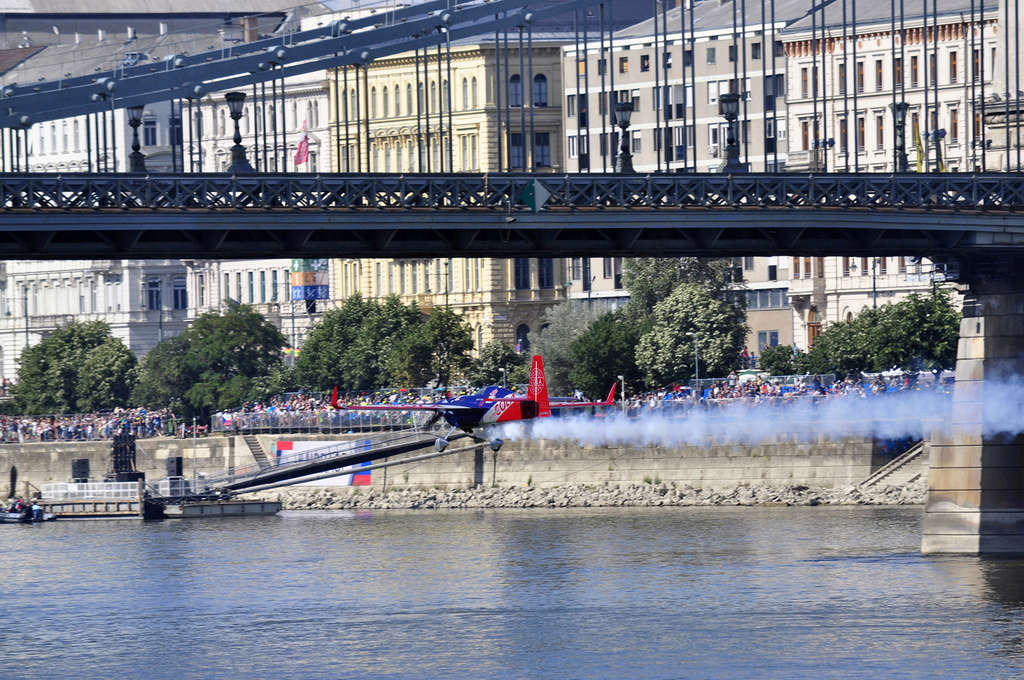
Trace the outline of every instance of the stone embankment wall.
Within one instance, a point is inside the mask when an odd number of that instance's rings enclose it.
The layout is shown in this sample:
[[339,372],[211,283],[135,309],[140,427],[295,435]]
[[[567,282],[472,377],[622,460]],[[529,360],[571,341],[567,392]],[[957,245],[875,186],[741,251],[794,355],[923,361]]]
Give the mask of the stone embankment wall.
[[[582,446],[570,441],[542,440],[507,442],[497,455],[484,445],[448,456],[373,471],[373,487],[446,490],[480,486],[549,488],[568,484],[601,486],[670,483],[704,489],[735,488],[738,484],[801,485],[816,488],[845,487],[863,480],[881,461],[872,440],[816,438],[810,441],[794,436],[756,445],[720,444],[710,442],[704,447],[671,447]],[[58,442],[0,445],[0,495],[9,491],[11,478],[16,478],[17,493],[23,493],[26,480],[37,487],[45,483],[70,481],[72,459],[88,458],[91,478],[100,480],[110,467],[110,444],[102,442]],[[150,482],[165,478],[167,457],[182,456],[185,477],[193,475],[193,458],[199,475],[213,475],[255,464],[255,459],[240,436],[198,438],[198,440],[150,439],[137,441],[137,465]],[[267,453],[273,455],[275,440],[339,440],[339,435],[309,436],[268,435],[258,437]],[[461,446],[461,442],[453,442],[452,449]]]

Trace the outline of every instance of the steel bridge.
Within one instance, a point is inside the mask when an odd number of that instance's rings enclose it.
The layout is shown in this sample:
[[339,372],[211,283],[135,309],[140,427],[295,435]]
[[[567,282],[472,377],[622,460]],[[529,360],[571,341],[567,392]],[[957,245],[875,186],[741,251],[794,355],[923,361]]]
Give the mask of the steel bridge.
[[[11,258],[133,258],[180,257],[235,258],[289,255],[313,257],[555,256],[566,255],[718,255],[761,253],[816,255],[907,254],[966,255],[996,248],[1024,248],[1024,180],[1016,174],[994,173],[973,175],[873,174],[609,175],[450,174],[440,175],[170,175],[136,176],[124,174],[0,175],[0,249]],[[550,195],[541,207],[527,205],[525,195],[529,189]]]

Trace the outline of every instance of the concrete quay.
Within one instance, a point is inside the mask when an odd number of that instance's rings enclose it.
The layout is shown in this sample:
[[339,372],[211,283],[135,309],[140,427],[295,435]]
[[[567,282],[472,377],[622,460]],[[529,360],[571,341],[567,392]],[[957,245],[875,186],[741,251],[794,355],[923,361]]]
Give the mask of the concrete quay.
[[[710,489],[733,487],[741,483],[808,486],[815,488],[847,487],[861,481],[885,461],[875,443],[867,439],[803,438],[793,435],[754,445],[710,443],[704,446],[666,447],[583,446],[564,440],[537,440],[509,441],[496,455],[486,446],[422,462],[373,471],[371,486],[434,489],[460,489],[483,486],[548,488],[570,484],[607,486],[617,484],[672,483]],[[53,482],[66,482],[71,477],[71,460],[84,458],[90,461],[90,477],[99,479],[109,469],[110,445],[103,442],[55,442],[0,445],[0,494],[15,491],[23,494],[26,481],[36,487]],[[240,436],[214,437],[197,440],[155,439],[137,441],[137,465],[151,483],[166,476],[166,459],[182,456],[185,478],[194,474],[215,476],[257,463]],[[260,435],[263,450],[273,453],[276,440],[308,440],[335,441],[346,437],[337,436]]]

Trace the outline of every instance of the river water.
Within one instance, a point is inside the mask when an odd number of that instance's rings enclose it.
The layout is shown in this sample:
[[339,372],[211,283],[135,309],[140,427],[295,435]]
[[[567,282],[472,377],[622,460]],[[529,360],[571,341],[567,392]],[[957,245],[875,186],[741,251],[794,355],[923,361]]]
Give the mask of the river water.
[[0,635],[0,678],[752,678],[1007,678],[1024,676],[1024,561],[919,555],[921,508],[816,507],[808,508],[688,508],[285,513],[275,517],[208,520],[59,522],[38,526],[0,526],[0,553],[6,566],[0,597],[6,628]]

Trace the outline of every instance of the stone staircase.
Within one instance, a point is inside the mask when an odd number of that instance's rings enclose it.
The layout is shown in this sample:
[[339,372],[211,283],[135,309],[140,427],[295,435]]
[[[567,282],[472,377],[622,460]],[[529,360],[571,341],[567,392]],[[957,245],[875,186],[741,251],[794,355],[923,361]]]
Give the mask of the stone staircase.
[[881,484],[892,486],[904,486],[922,477],[926,478],[929,470],[929,449],[925,440],[917,443],[885,465],[876,470],[856,486],[861,489],[865,489]]
[[264,469],[271,466],[271,461],[259,441],[256,435],[244,435],[242,437],[257,463],[260,469]]

